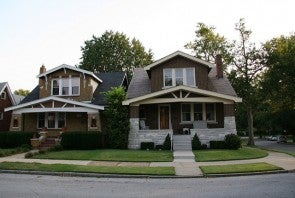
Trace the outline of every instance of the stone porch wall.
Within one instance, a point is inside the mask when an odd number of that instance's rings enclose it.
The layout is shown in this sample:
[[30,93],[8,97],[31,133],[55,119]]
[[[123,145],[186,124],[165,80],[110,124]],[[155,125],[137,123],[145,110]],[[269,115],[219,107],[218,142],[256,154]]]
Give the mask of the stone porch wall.
[[224,120],[224,128],[197,129],[190,129],[192,139],[194,135],[197,134],[202,144],[207,144],[208,147],[211,140],[212,141],[222,141],[227,134],[229,134],[234,133],[232,134],[237,134],[236,129],[235,117],[233,116],[229,116],[231,117],[225,117]]
[[140,149],[140,146],[141,142],[154,142],[156,146],[157,145],[162,145],[168,133],[170,133],[170,136],[173,132],[171,128],[171,130],[139,130],[139,118],[130,118],[130,128],[129,137],[128,148],[131,149]]

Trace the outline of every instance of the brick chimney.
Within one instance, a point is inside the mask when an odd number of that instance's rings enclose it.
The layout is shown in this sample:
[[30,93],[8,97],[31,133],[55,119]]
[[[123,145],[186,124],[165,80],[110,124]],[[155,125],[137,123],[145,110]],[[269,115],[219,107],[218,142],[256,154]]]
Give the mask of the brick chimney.
[[46,68],[43,64],[40,68],[40,74],[41,74],[46,72]]
[[223,78],[223,71],[222,62],[222,58],[221,54],[217,54],[215,59],[216,65],[216,77],[219,78]]

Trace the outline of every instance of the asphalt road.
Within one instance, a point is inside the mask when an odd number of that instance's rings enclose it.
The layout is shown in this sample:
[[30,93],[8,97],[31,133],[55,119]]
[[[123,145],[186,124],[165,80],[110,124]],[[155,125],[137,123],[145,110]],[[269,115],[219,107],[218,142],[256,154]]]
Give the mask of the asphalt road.
[[255,145],[267,148],[269,149],[273,149],[285,151],[293,151],[294,153],[295,149],[295,144],[278,143],[275,141],[258,140],[255,140]]
[[295,194],[295,173],[290,173],[286,174],[280,174],[253,176],[234,177],[214,178],[168,179],[137,179],[115,178],[92,178],[70,177],[47,176],[12,174],[0,174],[0,197],[3,198],[11,197],[15,198],[38,197],[69,197],[73,198],[90,197],[118,197],[122,198],[127,197],[181,197],[185,198],[190,197],[215,197],[222,198],[237,197],[241,198],[246,197],[257,197],[261,198],[266,197],[294,198]]

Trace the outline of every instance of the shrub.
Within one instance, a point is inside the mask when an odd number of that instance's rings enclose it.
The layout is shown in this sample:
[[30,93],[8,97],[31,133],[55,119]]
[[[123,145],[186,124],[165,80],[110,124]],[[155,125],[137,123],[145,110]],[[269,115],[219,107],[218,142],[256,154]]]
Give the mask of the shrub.
[[24,144],[30,145],[30,140],[33,136],[34,133],[32,132],[16,131],[18,132],[13,131],[10,131],[6,132],[0,132],[0,148],[13,148],[18,147]]
[[63,149],[62,145],[55,145],[55,146],[48,149],[48,151],[62,151]]
[[85,150],[89,149],[93,149],[102,148],[102,142],[101,133],[99,132],[66,132],[61,134],[61,144],[64,149],[85,149]]
[[25,154],[25,158],[31,158],[35,155],[34,154],[33,152],[29,152]]
[[241,140],[239,136],[234,134],[229,134],[225,136],[225,144],[226,148],[236,150],[240,148],[241,148],[242,141]]
[[170,134],[167,134],[167,135],[163,144],[163,150],[171,150],[171,141]]
[[39,150],[39,154],[44,154],[48,151],[45,150]]
[[163,145],[156,145],[155,148],[157,150],[163,150]]
[[226,148],[225,141],[210,141],[210,149],[225,149]]
[[195,134],[192,140],[192,150],[200,150],[201,148],[201,143],[197,134]]
[[141,142],[141,150],[153,150],[154,148],[154,142]]
[[203,150],[207,149],[207,144],[202,144],[201,146],[201,150]]

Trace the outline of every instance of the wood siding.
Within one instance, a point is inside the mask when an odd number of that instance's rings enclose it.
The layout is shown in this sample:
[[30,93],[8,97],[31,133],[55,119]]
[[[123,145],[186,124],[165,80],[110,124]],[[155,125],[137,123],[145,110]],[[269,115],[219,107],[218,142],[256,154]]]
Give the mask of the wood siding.
[[207,66],[202,65],[183,57],[177,56],[151,69],[151,92],[154,92],[162,90],[164,86],[163,81],[163,69],[166,68],[183,68],[194,67],[195,69],[195,73],[196,81],[198,88],[208,90],[208,70]]
[[51,96],[51,82],[53,79],[61,77],[62,78],[69,78],[70,74],[73,77],[79,77],[80,79],[80,95],[76,96],[58,96],[60,97],[69,98],[73,98],[74,100],[81,101],[90,101],[92,98],[94,92],[98,85],[98,81],[97,83],[91,76],[85,74],[85,80],[83,74],[72,70],[66,69],[66,72],[62,69],[55,72],[51,73],[47,76],[47,87],[46,85],[46,81],[45,77],[43,77],[39,78],[39,86],[40,88],[39,99]]

